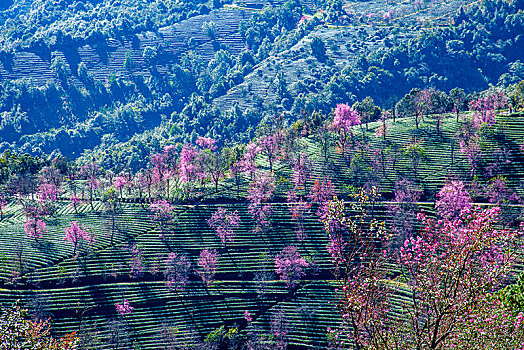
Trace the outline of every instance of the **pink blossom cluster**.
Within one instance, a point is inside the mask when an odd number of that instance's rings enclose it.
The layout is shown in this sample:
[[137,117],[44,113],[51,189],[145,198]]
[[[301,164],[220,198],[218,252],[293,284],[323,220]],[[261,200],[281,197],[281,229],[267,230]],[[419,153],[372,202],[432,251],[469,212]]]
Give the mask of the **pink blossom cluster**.
[[214,249],[204,249],[200,254],[197,265],[201,268],[197,270],[200,277],[202,278],[203,282],[209,285],[212,281],[216,272],[217,265],[217,261],[219,256],[218,252]]
[[244,153],[242,157],[239,162],[239,167],[241,171],[249,173],[251,177],[255,174],[257,170],[257,166],[255,162],[257,156],[261,151],[260,146],[256,142],[252,142],[247,145]]
[[180,153],[179,168],[179,173],[183,182],[190,182],[198,179],[201,175],[201,169],[197,166],[196,161],[198,156],[198,152],[193,146],[189,145],[184,145]]
[[314,184],[313,188],[309,196],[311,201],[318,203],[318,208],[316,214],[321,222],[326,216],[328,208],[328,202],[333,199],[336,194],[335,188],[330,179],[321,181],[316,180]]
[[36,240],[43,237],[43,236],[47,231],[46,225],[45,221],[35,217],[28,217],[24,225],[24,230],[27,236],[28,236],[35,239]]
[[504,91],[500,90],[496,90],[491,92],[486,95],[474,100],[470,101],[470,110],[476,111],[473,119],[474,123],[477,127],[484,123],[492,126],[495,122],[495,111],[502,108],[506,108],[508,104],[508,99]]
[[462,210],[471,208],[472,204],[472,200],[469,194],[466,190],[462,181],[455,180],[451,180],[444,185],[437,195],[436,207],[438,215],[444,218],[451,219],[457,217]]
[[74,254],[76,254],[77,244],[82,240],[84,240],[90,244],[94,242],[94,238],[88,230],[82,225],[77,222],[79,221],[73,221],[69,227],[65,228],[65,235],[64,240],[73,243],[74,247]]
[[162,223],[170,220],[173,216],[174,206],[168,200],[164,200],[160,199],[151,204],[149,208],[154,214],[154,219],[159,221]]
[[233,230],[238,228],[240,224],[240,217],[237,210],[230,212],[223,208],[221,206],[207,221],[210,227],[214,229],[224,245],[228,242],[233,242],[235,235]]
[[165,268],[164,275],[166,279],[166,283],[167,287],[171,290],[180,291],[184,290],[189,280],[189,275],[191,267],[191,263],[187,257],[187,256],[173,252],[170,252],[165,262]]
[[263,173],[258,173],[255,179],[249,186],[247,199],[249,200],[248,211],[252,216],[256,223],[256,231],[261,231],[265,229],[269,226],[269,218],[272,212],[271,204],[267,202],[272,198],[275,188],[274,178],[272,174],[268,172],[261,172]]
[[353,126],[360,125],[361,121],[360,115],[346,103],[347,104],[338,104],[335,109],[334,114],[334,119],[330,127],[330,129],[338,133],[339,135],[339,147],[344,155],[348,150],[348,140],[351,139],[353,134],[352,131]]
[[279,275],[281,280],[285,281],[288,288],[293,287],[298,283],[296,282],[306,275],[304,269],[311,265],[299,254],[297,246],[287,246],[276,256],[274,261],[275,267],[275,272]]
[[211,138],[198,136],[196,142],[196,144],[202,148],[203,149],[207,149],[213,151],[215,151],[217,148],[217,141]]
[[123,316],[127,314],[130,314],[134,309],[134,307],[130,305],[129,301],[128,300],[124,298],[122,302],[123,303],[115,303],[115,307],[117,312],[121,314]]

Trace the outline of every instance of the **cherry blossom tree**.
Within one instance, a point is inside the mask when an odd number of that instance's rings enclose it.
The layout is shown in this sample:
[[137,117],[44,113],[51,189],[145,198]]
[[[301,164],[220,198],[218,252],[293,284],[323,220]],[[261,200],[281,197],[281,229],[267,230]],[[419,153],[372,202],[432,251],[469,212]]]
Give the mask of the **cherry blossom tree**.
[[178,291],[183,291],[187,285],[189,280],[189,276],[191,267],[191,263],[187,256],[179,253],[171,252],[168,256],[165,262],[165,266],[164,275],[166,280],[166,284],[168,289]]
[[349,141],[353,142],[353,134],[352,130],[353,126],[361,124],[361,119],[358,113],[347,104],[338,104],[335,109],[334,114],[334,119],[330,127],[330,129],[338,133],[338,139],[339,147],[343,155],[347,154],[349,145]]
[[137,244],[133,244],[129,249],[130,255],[130,277],[137,278],[141,276],[145,270],[144,257],[143,251],[141,247]]
[[272,134],[261,137],[258,141],[259,149],[260,149],[260,153],[266,156],[268,160],[270,168],[270,172],[273,173],[273,166],[276,159],[282,151],[281,144],[282,140],[280,132],[277,130],[272,133]]
[[78,223],[78,221],[72,221],[70,226],[65,228],[65,235],[64,240],[72,243],[74,247],[73,255],[76,255],[77,247],[82,240],[88,242],[86,243],[91,244],[94,242],[94,238],[90,232],[86,229],[84,225]]
[[200,268],[196,271],[201,278],[204,283],[209,286],[213,281],[217,266],[217,261],[219,256],[218,252],[214,249],[205,249],[201,251],[199,259],[197,264]]
[[280,307],[275,313],[271,315],[270,324],[270,332],[273,338],[273,343],[274,349],[283,350],[287,349],[288,337],[290,330],[289,320],[286,316],[284,311]]
[[472,121],[467,121],[462,124],[461,128],[458,133],[457,136],[459,144],[459,152],[463,154],[466,158],[470,165],[471,169],[470,175],[473,177],[475,175],[478,164],[481,157],[481,148],[480,150],[481,136],[477,133],[477,129]]
[[196,142],[196,144],[202,148],[203,149],[207,149],[211,151],[216,151],[218,147],[217,145],[217,141],[211,138],[198,136]]
[[423,89],[425,90],[420,90],[414,95],[413,100],[413,108],[415,116],[416,128],[419,129],[419,120],[426,114],[430,111],[431,107],[432,100],[431,91],[427,89]]
[[469,194],[466,190],[462,181],[456,180],[451,180],[444,185],[437,195],[437,199],[435,207],[439,216],[448,219],[456,218],[460,213],[461,210],[470,209],[472,205],[472,200]]
[[167,200],[157,200],[151,204],[149,208],[154,214],[153,218],[159,223],[161,231],[164,231],[168,223],[173,217],[175,207]]
[[[398,252],[398,262],[404,282],[402,286],[409,298],[391,299],[395,288],[387,272],[389,234],[375,221],[362,232],[361,238],[368,241],[363,246],[353,233],[365,219],[348,217],[342,201],[334,200],[330,205],[324,225],[332,243],[329,248],[336,271],[342,271],[338,275],[340,299],[341,324],[337,330],[329,330],[330,337],[339,348],[347,346],[346,342],[349,338],[356,349],[378,348],[419,349],[471,349],[470,344],[478,344],[480,348],[498,349],[506,347],[509,341],[510,348],[523,346],[524,328],[521,314],[517,315],[501,303],[499,296],[492,293],[504,283],[517,260],[522,230],[501,229],[496,223],[500,208],[462,208],[456,217],[433,220],[423,213],[417,215],[423,227],[417,235],[408,238]],[[374,196],[365,194],[355,203],[365,203]],[[392,310],[397,310],[397,317],[391,317]]]
[[377,127],[375,131],[375,135],[377,138],[382,137],[385,142],[390,127],[389,120],[391,116],[390,117],[390,112],[386,111],[383,111],[380,118],[381,124]]
[[275,188],[274,178],[272,174],[267,172],[262,172],[257,174],[254,180],[250,185],[247,198],[249,201],[248,210],[256,223],[255,232],[261,232],[268,228],[270,223],[269,218],[272,212],[272,206],[268,201],[272,198]]
[[183,147],[180,153],[179,168],[179,172],[181,179],[184,183],[191,183],[197,180],[202,178],[202,172],[198,165],[198,151],[191,145],[187,144],[183,146]]
[[[151,191],[151,190],[154,180],[153,171],[150,169],[143,169],[142,171],[137,174],[137,176],[138,188],[141,189],[143,188],[147,189],[148,199],[150,202],[152,198]],[[139,193],[140,194],[143,192],[140,190]]]
[[503,90],[493,90],[474,100],[470,101],[470,110],[475,111],[473,119],[474,124],[478,127],[482,124],[493,125],[495,122],[495,112],[500,109],[507,108],[508,104],[508,98]]
[[37,217],[31,216],[29,216],[26,221],[24,225],[24,230],[27,236],[34,238],[37,243],[40,238],[42,238],[47,231],[46,225],[45,221]]
[[121,201],[123,197],[123,191],[124,187],[128,184],[128,181],[125,176],[119,175],[117,175],[112,184],[112,187],[116,189],[119,192],[120,196]]
[[77,213],[78,215],[78,205],[82,203],[83,202],[81,198],[77,194],[73,192],[70,197],[70,201],[73,206],[76,215]]
[[311,178],[312,164],[311,162],[305,153],[301,153],[293,160],[292,173],[292,177],[291,179],[294,186],[297,190],[306,190],[308,181]]
[[275,258],[275,272],[280,275],[280,279],[286,282],[286,287],[291,288],[295,287],[300,279],[306,275],[304,269],[311,265],[299,254],[297,246],[286,246]]
[[375,187],[368,190],[361,190],[351,195],[351,199],[348,203],[352,216],[348,215],[344,201],[335,197],[328,203],[327,212],[322,221],[329,240],[328,251],[331,257],[334,276],[337,282],[337,307],[341,316],[339,330],[329,329],[329,336],[334,342],[335,348],[345,348],[344,340],[350,339],[356,349],[366,349],[373,344],[375,337],[383,336],[388,337],[387,317],[389,308],[387,302],[391,293],[391,287],[386,281],[387,277],[389,260],[387,252],[390,237],[385,229],[385,225],[372,218],[367,210],[379,198]]
[[98,176],[100,173],[100,168],[98,164],[94,160],[85,165],[80,169],[80,173],[88,182],[89,195],[89,199],[91,210],[94,210],[93,202],[95,197],[96,190],[100,188],[100,181],[98,180]]
[[[505,279],[517,258],[516,239],[523,234],[519,231],[494,228],[501,209],[495,207],[483,210],[476,208],[462,209],[456,218],[434,221],[422,213],[418,215],[424,227],[418,237],[407,240],[400,252],[400,262],[412,294],[412,302],[404,302],[410,322],[405,322],[402,331],[407,331],[402,340],[408,347],[423,344],[425,349],[463,348],[463,341],[476,334],[481,335],[486,331],[486,326],[492,324],[490,315],[497,314],[508,322],[515,321],[511,313],[500,312],[496,297],[489,297],[493,290],[497,289]],[[491,340],[497,342],[489,348],[506,347],[506,337]],[[521,347],[523,338],[523,326],[511,327],[519,335]],[[489,316],[480,322],[474,320],[480,315]]]
[[319,181],[321,180],[315,180],[312,190],[309,195],[310,200],[318,204],[318,208],[316,214],[319,219],[319,222],[323,220],[327,212],[327,205],[329,201],[333,199],[333,197],[336,193],[335,187],[329,179]]
[[38,193],[37,195],[39,204],[41,209],[41,213],[46,216],[51,215],[54,211],[55,206],[57,198],[59,192],[59,188],[53,183],[41,183],[38,188]]
[[209,138],[199,137],[198,136],[196,143],[202,148],[198,156],[201,168],[211,179],[215,186],[215,193],[218,192],[219,181],[224,177],[227,165],[227,153],[218,151],[216,140]]
[[221,240],[222,244],[227,245],[227,242],[233,242],[235,234],[233,229],[238,229],[241,220],[237,210],[230,212],[220,206],[212,215],[207,221],[210,227],[215,230],[216,233]]
[[292,170],[292,182],[294,187],[287,192],[287,200],[293,220],[296,222],[297,226],[296,230],[297,238],[302,241],[307,236],[304,227],[304,221],[310,213],[311,203],[306,201],[306,194],[307,184],[311,174],[312,165],[307,156],[303,153],[298,155],[294,160]]
[[239,163],[239,167],[243,172],[247,172],[250,176],[252,181],[256,172],[258,168],[255,161],[257,156],[261,151],[260,146],[256,142],[252,142],[247,145],[244,153]]
[[121,303],[115,303],[115,307],[117,312],[122,316],[124,316],[131,313],[134,309],[126,298],[124,298]]
[[518,195],[507,186],[507,179],[503,176],[500,175],[491,179],[485,189],[485,194],[488,199],[490,203],[500,205],[518,202],[521,200]]

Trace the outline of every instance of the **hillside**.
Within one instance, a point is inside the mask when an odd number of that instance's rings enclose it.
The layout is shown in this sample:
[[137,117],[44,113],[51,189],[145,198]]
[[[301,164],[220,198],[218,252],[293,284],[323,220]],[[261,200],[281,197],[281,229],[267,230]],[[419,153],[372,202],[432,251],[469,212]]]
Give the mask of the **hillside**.
[[[522,253],[524,234],[524,2],[520,0],[382,0],[360,1],[320,0],[22,0],[0,2],[0,343],[8,333],[16,345],[28,338],[25,348],[66,350],[63,339],[72,339],[79,349],[226,349],[230,350],[341,349],[498,349],[524,347],[524,279]],[[54,347],[40,340],[60,338]],[[7,323],[19,322],[4,333]]]
[[[174,200],[169,220],[163,223],[156,220],[139,186],[124,190],[112,210],[107,198],[111,181],[104,177],[93,202],[85,192],[85,203],[73,206],[72,191],[87,190],[87,180],[64,183],[52,215],[48,217],[45,237],[37,240],[25,234],[26,211],[19,201],[12,201],[4,208],[0,225],[2,298],[6,303],[20,298],[34,316],[51,317],[53,330],[58,336],[76,330],[85,348],[132,348],[155,349],[163,346],[196,348],[207,337],[208,344],[256,338],[265,343],[275,319],[284,318],[288,349],[323,348],[327,346],[326,329],[338,326],[337,310],[333,309],[334,289],[331,260],[326,250],[328,239],[315,213],[319,205],[315,203],[301,225],[306,238],[297,239],[296,224],[290,213],[291,203],[286,203],[292,170],[283,158],[274,164],[275,176],[280,179],[276,186],[269,227],[260,232],[253,231],[258,224],[248,210],[247,192],[249,181],[248,175],[242,177],[239,186],[232,176],[221,181],[217,193],[210,183],[199,189],[191,201],[174,201],[182,188],[173,183],[168,198]],[[346,197],[349,184],[360,185],[370,181],[381,190],[383,202],[373,207],[374,218],[386,221],[389,229],[399,224],[390,215],[391,198],[400,179],[407,177],[422,187],[423,196],[415,208],[434,216],[433,199],[450,174],[459,174],[466,182],[471,169],[464,155],[456,150],[453,156],[451,146],[459,127],[453,114],[443,118],[440,134],[436,134],[431,117],[416,130],[413,118],[398,119],[392,124],[385,141],[373,135],[380,123],[371,123],[367,134],[364,128],[354,130],[357,137],[366,137],[369,143],[359,170],[330,145],[327,163],[319,143],[311,136],[298,138],[299,150],[313,160],[307,187],[317,180],[332,178],[337,193]],[[498,122],[484,138],[482,163],[478,165],[483,174],[497,162],[495,150],[510,150],[508,158],[498,171],[507,177],[506,185],[522,197],[524,192],[521,180],[524,169],[520,144],[524,127],[524,114],[498,115]],[[295,288],[288,289],[275,273],[273,259],[283,248],[292,245],[297,246],[299,251],[312,265]],[[375,177],[366,162],[372,162],[373,150],[380,147],[405,148],[413,136],[419,137],[425,152],[415,173],[409,155],[401,155],[394,166],[390,163]],[[165,279],[165,263],[169,253],[184,254],[191,262],[191,272],[185,290],[169,289]],[[233,241],[224,245],[206,222],[218,208],[239,212],[240,222]],[[219,251],[215,281],[208,285],[201,282],[196,271],[199,253],[204,248]],[[76,255],[70,242],[64,241],[64,229],[75,219],[96,235],[93,245],[79,245]],[[120,317],[113,306],[125,299],[135,308],[130,314]],[[521,205],[503,205],[505,216],[511,219],[520,215]],[[260,155],[256,160],[261,170],[269,170],[268,158]],[[481,177],[477,185],[490,184],[490,177]],[[254,319],[247,324],[245,317],[246,310]],[[406,298],[405,293],[400,291],[396,298]],[[477,201],[485,202],[487,197],[476,197]],[[234,337],[224,335],[229,331],[235,332]],[[223,325],[226,330],[217,331]]]
[[[515,84],[524,78],[521,67],[522,40],[519,36],[523,28],[520,2],[497,1],[486,3],[454,1],[420,3],[396,2],[300,3],[294,0],[286,3],[245,2],[241,3],[188,3],[181,7],[173,2],[161,6],[156,0],[149,5],[133,0],[121,4],[122,14],[114,19],[109,1],[94,2],[76,6],[45,1],[41,4],[18,3],[2,13],[4,33],[0,58],[0,74],[2,85],[0,152],[7,149],[35,155],[61,154],[73,158],[95,149],[125,148],[131,137],[147,139],[150,131],[157,127],[177,142],[186,142],[197,135],[215,137],[222,142],[250,140],[260,122],[279,113],[290,123],[317,110],[329,113],[337,103],[352,103],[371,96],[382,109],[389,109],[413,88],[431,87],[447,92],[459,86],[469,93],[487,89],[490,84]],[[74,14],[82,24],[72,27],[64,13]],[[39,19],[34,24],[13,26],[26,17]],[[481,34],[473,35],[480,24],[485,30]],[[505,23],[503,31],[496,29],[500,23]]]

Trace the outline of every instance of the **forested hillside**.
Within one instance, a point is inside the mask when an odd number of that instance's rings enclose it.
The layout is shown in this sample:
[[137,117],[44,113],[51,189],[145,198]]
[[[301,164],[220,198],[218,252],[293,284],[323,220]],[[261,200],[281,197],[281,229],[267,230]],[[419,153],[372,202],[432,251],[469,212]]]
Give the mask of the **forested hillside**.
[[103,157],[114,157],[110,148],[131,149],[130,145],[120,145],[136,135],[133,142],[145,146],[149,130],[159,126],[166,138],[182,143],[206,135],[224,142],[250,140],[259,122],[280,114],[289,123],[317,110],[327,113],[338,103],[353,103],[371,97],[378,106],[388,110],[410,89],[431,87],[447,92],[458,86],[468,93],[488,88],[489,84],[514,84],[522,80],[522,2],[493,1],[469,4],[463,2],[406,4],[381,3],[368,7],[353,3],[302,4],[296,1],[280,4],[248,3],[244,4],[151,2],[132,1],[110,2],[21,1],[2,12],[1,97],[0,110],[2,114],[0,148],[40,155],[54,153],[76,158],[86,150],[100,149],[110,153]]

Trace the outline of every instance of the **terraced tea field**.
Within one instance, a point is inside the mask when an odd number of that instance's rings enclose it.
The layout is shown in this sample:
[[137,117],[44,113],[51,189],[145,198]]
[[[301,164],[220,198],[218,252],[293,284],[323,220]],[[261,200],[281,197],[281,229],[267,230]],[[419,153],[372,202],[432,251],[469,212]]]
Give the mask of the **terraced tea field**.
[[[25,215],[21,206],[13,201],[6,207],[0,225],[0,297],[4,304],[20,299],[35,316],[52,318],[53,331],[59,335],[75,330],[90,348],[151,349],[193,346],[223,325],[229,330],[237,328],[240,335],[255,334],[268,337],[271,322],[284,314],[290,349],[323,349],[327,347],[326,329],[338,326],[338,316],[333,304],[334,292],[326,235],[312,208],[304,223],[306,238],[300,242],[296,237],[295,225],[284,197],[288,187],[286,180],[280,180],[272,207],[271,226],[267,231],[253,232],[255,222],[248,211],[246,197],[246,181],[237,189],[232,178],[221,182],[219,194],[208,189],[205,196],[196,202],[175,204],[172,221],[162,227],[153,219],[147,203],[136,203],[135,194],[125,195],[113,219],[103,202],[95,201],[92,208],[86,203],[80,205],[75,213],[66,188],[57,202],[55,214],[47,220],[47,234],[38,241],[25,236],[24,227]],[[371,140],[370,149],[394,145],[400,149],[417,137],[426,151],[415,173],[409,157],[400,156],[395,166],[388,165],[377,184],[385,199],[390,198],[396,180],[408,174],[423,187],[425,198],[432,199],[450,173],[469,178],[469,164],[453,144],[457,126],[454,115],[443,118],[440,135],[435,133],[435,120],[429,117],[415,130],[412,118],[399,118],[391,127],[385,141],[372,135],[378,123],[371,123],[367,132],[364,127],[355,131],[355,138],[366,136]],[[524,135],[524,114],[500,115],[497,123],[483,146],[484,162],[488,165],[494,156],[490,149],[505,148],[511,151],[506,173],[511,187],[522,197],[524,193],[520,178],[524,175],[523,159],[519,146]],[[314,161],[310,180],[330,177],[341,195],[346,192],[345,184],[369,181],[369,169],[352,170],[350,163],[331,147],[326,162],[314,137],[299,139],[300,148]],[[191,262],[193,271],[197,268],[198,256],[203,248],[216,249],[220,254],[214,283],[207,285],[192,271],[186,290],[169,290],[164,280],[165,261],[169,253],[185,254]],[[294,244],[311,265],[297,288],[289,290],[274,272],[274,257],[285,247]],[[206,221],[220,207],[238,211],[241,222],[233,242],[224,246]],[[92,246],[83,246],[79,255],[74,254],[72,243],[64,241],[64,227],[77,220],[96,236]],[[131,273],[133,248],[138,248],[144,270],[137,274]],[[126,298],[135,310],[123,317],[116,312],[115,304]],[[390,222],[386,208],[389,203],[385,201],[374,207],[374,217]],[[276,174],[282,179],[288,178],[291,171],[283,160],[277,164]],[[433,215],[433,202],[418,203],[429,215]],[[249,325],[244,317],[247,310],[254,319]],[[262,156],[257,161],[262,168],[267,166],[266,160]],[[521,207],[517,205],[509,208],[519,214]],[[408,297],[400,290],[396,298]]]

